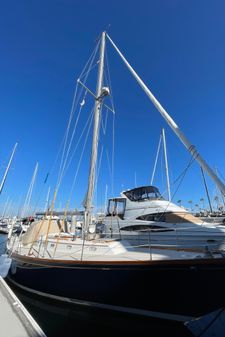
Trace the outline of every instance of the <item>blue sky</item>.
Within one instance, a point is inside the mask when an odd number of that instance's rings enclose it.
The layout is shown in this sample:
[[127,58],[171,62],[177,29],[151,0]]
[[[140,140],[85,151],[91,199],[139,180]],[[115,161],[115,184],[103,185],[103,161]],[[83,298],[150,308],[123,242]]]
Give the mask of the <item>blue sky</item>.
[[[178,124],[185,134],[212,167],[218,167],[220,173],[225,176],[224,166],[225,76],[225,5],[224,1],[164,1],[160,0],[118,1],[62,0],[28,1],[21,0],[2,2],[0,14],[0,112],[1,120],[0,173],[2,177],[14,143],[18,141],[18,149],[3,192],[0,197],[0,208],[9,197],[14,210],[24,202],[35,164],[39,161],[39,170],[31,204],[43,207],[49,185],[53,191],[56,179],[57,165],[51,171],[65,130],[71,106],[76,80],[95,46],[96,40],[101,32],[106,29],[111,37],[134,67],[138,73]],[[137,185],[149,184],[161,128],[165,126],[166,132],[171,179],[173,182],[185,168],[190,160],[187,152],[131,76],[111,46],[107,43],[114,101],[116,109],[115,124],[115,147],[114,192],[117,196],[122,189],[135,187],[135,177]],[[206,198],[198,165],[193,163],[173,200],[183,199],[184,205],[190,199],[197,204],[200,198]],[[88,153],[90,145],[85,153],[84,161],[72,199],[72,207],[80,208],[86,189],[89,158]],[[71,166],[64,180],[55,207],[64,207],[68,196],[76,167],[75,161]],[[106,183],[111,187],[106,171],[106,157],[103,153],[103,164],[99,176],[99,185],[96,202],[99,206],[103,203]],[[160,162],[155,182],[161,191],[165,190],[165,178],[162,172],[163,166]],[[215,190],[215,186],[207,179],[211,195]],[[48,172],[50,173],[47,183],[43,183]],[[176,185],[172,185],[172,191],[176,191]],[[113,192],[109,189],[109,196]]]

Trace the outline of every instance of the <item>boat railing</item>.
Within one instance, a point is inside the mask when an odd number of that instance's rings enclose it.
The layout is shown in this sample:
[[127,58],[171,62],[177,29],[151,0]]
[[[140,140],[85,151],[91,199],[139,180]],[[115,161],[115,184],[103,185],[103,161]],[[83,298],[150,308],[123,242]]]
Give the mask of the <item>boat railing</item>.
[[104,238],[105,242],[116,241],[123,241],[123,248],[128,251],[131,250],[140,252],[145,251],[149,252],[150,259],[152,259],[152,249],[168,249],[180,251],[181,250],[192,250],[206,252],[219,250],[220,251],[225,251],[225,238],[220,238],[217,243],[213,240],[208,242],[202,238],[191,236],[183,237],[176,230],[173,237],[164,235],[155,238],[152,232],[157,232],[157,230],[153,231],[146,231],[137,233],[119,233],[112,236],[111,233],[105,233],[101,235],[94,235],[82,241],[81,236],[72,235],[68,238],[58,236],[55,238],[54,236],[49,237],[47,241],[43,235],[37,241],[24,245],[20,237],[14,235],[11,239],[11,250],[19,254],[36,257],[55,258],[56,256],[62,258],[75,253],[79,255],[84,249],[86,254],[88,251],[90,254],[95,253],[94,249],[95,249],[94,243],[98,241],[104,245]]

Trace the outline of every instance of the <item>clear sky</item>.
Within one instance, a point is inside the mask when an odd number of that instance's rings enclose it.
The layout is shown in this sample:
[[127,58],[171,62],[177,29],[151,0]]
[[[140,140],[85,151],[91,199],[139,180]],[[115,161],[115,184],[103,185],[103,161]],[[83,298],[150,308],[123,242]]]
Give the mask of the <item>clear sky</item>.
[[[104,1],[100,0],[12,0],[1,2],[0,19],[0,114],[1,118],[0,147],[0,173],[2,177],[13,146],[16,142],[20,143],[3,192],[0,196],[0,211],[8,197],[14,210],[24,202],[36,162],[39,161],[39,169],[32,199],[32,205],[44,206],[48,187],[53,191],[57,172],[57,165],[51,170],[65,130],[71,106],[76,80],[95,46],[96,40],[102,31],[106,30],[162,104],[172,116],[188,138],[212,167],[218,167],[220,174],[225,175],[224,141],[225,109],[225,3],[221,0],[191,0],[187,1],[175,0]],[[149,184],[161,128],[165,127],[166,131],[170,174],[172,183],[187,166],[190,158],[184,147],[173,133],[131,76],[111,46],[107,42],[107,50],[116,110],[115,125],[115,159],[114,192],[116,196],[123,189]],[[198,165],[194,163],[187,173],[182,184],[174,196],[174,201],[181,199],[185,205],[189,199],[198,204],[200,198],[206,198]],[[84,156],[84,163],[73,195],[72,206],[80,208],[86,190],[89,155],[87,150]],[[72,163],[56,204],[58,208],[64,206],[68,196],[76,167],[76,163]],[[106,180],[106,156],[103,155],[103,165],[99,175],[98,206],[104,203],[105,184],[109,184],[108,195],[112,194],[110,182]],[[161,158],[154,184],[165,190],[165,180]],[[207,179],[211,195],[215,190],[215,186]],[[50,171],[48,181],[44,184],[45,176]],[[177,185],[172,185],[172,191],[175,192]]]

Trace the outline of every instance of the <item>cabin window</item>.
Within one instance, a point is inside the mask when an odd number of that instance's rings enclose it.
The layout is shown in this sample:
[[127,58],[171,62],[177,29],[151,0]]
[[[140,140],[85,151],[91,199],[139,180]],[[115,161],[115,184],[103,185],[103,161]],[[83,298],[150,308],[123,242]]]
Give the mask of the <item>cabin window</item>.
[[94,247],[90,246],[92,247],[89,247],[89,251],[96,251],[97,249],[97,248],[93,246]]
[[148,214],[142,215],[137,218],[139,220],[147,221],[164,222],[166,221],[166,218],[165,213],[151,213],[153,214]]
[[124,231],[135,231],[144,232],[148,231],[159,232],[163,232],[174,231],[174,229],[166,228],[162,226],[152,225],[130,225],[132,226],[127,226],[122,229]]

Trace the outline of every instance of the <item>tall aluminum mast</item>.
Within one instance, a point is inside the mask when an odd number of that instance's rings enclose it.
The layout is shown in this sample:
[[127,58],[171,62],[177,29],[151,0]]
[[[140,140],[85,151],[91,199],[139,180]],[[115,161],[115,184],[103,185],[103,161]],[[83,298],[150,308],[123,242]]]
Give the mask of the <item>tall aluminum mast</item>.
[[225,186],[222,182],[200,155],[194,145],[193,146],[183,133],[175,122],[155,97],[146,85],[141,79],[126,59],[111,39],[107,34],[108,39],[111,43],[123,61],[137,81],[152,102],[163,117],[190,153],[193,157],[199,164],[208,174],[218,187],[225,196]]
[[91,217],[91,211],[93,199],[94,189],[96,174],[96,169],[97,157],[99,137],[99,129],[101,112],[102,104],[103,97],[109,94],[108,88],[103,88],[104,61],[105,51],[105,39],[107,33],[103,32],[101,38],[100,56],[98,70],[98,76],[96,92],[96,97],[94,109],[94,123],[93,130],[92,147],[90,164],[89,175],[88,188],[84,205],[85,209],[85,227],[83,233],[84,235],[87,230],[90,223]]

